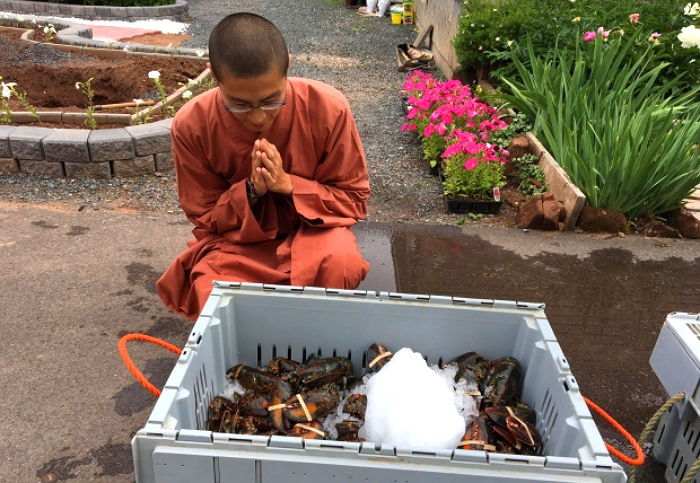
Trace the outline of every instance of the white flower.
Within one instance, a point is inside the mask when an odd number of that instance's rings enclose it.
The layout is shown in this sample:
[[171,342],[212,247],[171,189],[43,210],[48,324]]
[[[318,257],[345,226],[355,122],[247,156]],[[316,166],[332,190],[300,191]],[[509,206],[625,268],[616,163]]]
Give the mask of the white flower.
[[692,3],[694,4],[689,3],[685,6],[684,11],[685,15],[694,17],[699,15],[700,13],[700,5],[698,2]]
[[17,85],[16,83],[12,82],[7,83],[3,82],[0,82],[0,84],[2,88],[2,97],[9,99],[11,97],[12,93],[12,87]]
[[139,98],[137,99],[133,99],[133,102],[138,106],[144,103],[144,100]]
[[49,27],[48,26],[44,26],[43,28],[43,32],[46,33],[50,32],[49,31]]
[[80,90],[81,86],[80,87],[81,81],[80,83],[79,81],[75,83],[75,88],[78,90]]
[[31,23],[36,25],[37,23],[36,19],[32,19],[31,22]]
[[500,37],[496,37],[495,40],[497,42],[498,42],[502,39]]
[[129,47],[128,45],[124,47],[123,50],[124,52],[128,52],[129,51]]
[[188,89],[189,90],[185,90],[182,94],[182,98],[186,99],[190,99],[193,95],[192,91]]
[[158,79],[160,78],[160,74],[159,71],[155,70],[148,72],[148,78],[153,79]]
[[196,51],[196,55],[199,57],[203,57],[206,53],[206,51],[202,49],[197,49]]
[[509,40],[507,43],[508,47],[512,46],[514,42],[514,40]]
[[681,46],[684,48],[689,48],[696,47],[700,49],[700,29],[693,25],[691,25],[681,29],[681,31],[677,37],[681,42]]

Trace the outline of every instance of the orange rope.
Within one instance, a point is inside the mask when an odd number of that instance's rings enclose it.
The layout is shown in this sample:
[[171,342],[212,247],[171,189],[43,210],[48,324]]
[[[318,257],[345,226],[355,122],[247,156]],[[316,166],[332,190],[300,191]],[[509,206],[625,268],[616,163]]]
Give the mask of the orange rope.
[[605,441],[605,446],[611,454],[627,464],[635,466],[640,466],[644,464],[645,460],[645,456],[640,446],[634,438],[620,424],[601,408],[588,398],[584,397],[584,400],[589,407],[604,419],[626,439],[633,447],[636,454],[636,458],[631,458],[618,450]]
[[[127,342],[134,340],[144,341],[158,345],[167,349],[179,355],[181,353],[181,349],[169,343],[154,337],[145,334],[131,333],[122,337],[118,343],[118,351],[126,367],[139,383],[156,397],[159,397],[161,392],[147,380],[135,365],[131,359],[127,351]],[[605,441],[605,446],[611,454],[629,465],[639,466],[643,464],[645,460],[644,454],[641,448],[637,442],[623,427],[601,408],[589,399],[584,397],[585,403],[598,414],[602,417],[622,435],[633,447],[636,453],[636,458],[631,458],[622,453]]]
[[123,362],[128,370],[136,379],[139,383],[156,397],[160,396],[161,391],[151,384],[134,364],[127,351],[127,342],[134,340],[138,340],[155,344],[165,348],[179,355],[181,353],[181,349],[169,343],[154,337],[145,334],[131,333],[122,337],[118,343],[118,350]]

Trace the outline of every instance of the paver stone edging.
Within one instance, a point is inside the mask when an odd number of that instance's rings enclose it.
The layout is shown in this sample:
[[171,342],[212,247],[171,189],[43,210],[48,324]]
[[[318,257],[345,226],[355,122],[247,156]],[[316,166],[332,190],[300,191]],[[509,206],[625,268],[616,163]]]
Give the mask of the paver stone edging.
[[20,172],[53,176],[108,178],[112,176],[137,176],[172,169],[171,136],[172,117],[164,120],[151,123],[104,130],[68,129],[55,129],[25,126],[0,126],[0,172]]
[[28,0],[0,0],[0,10],[22,14],[45,15],[68,15],[88,19],[129,19],[175,17],[183,17],[188,14],[189,6],[185,0],[176,0],[174,4],[155,6],[133,6],[123,7],[104,5],[81,5],[32,1]]

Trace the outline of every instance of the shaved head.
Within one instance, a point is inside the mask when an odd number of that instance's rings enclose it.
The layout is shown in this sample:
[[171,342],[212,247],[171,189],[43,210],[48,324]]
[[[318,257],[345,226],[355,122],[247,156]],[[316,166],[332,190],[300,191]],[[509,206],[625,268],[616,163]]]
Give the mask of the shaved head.
[[221,80],[224,73],[243,79],[248,79],[258,77],[270,71],[273,67],[279,69],[281,75],[286,76],[289,64],[289,57],[286,43],[279,29],[269,21],[261,16],[250,13],[235,13],[226,17],[215,26],[210,35],[209,42],[209,58],[212,69],[217,79]]

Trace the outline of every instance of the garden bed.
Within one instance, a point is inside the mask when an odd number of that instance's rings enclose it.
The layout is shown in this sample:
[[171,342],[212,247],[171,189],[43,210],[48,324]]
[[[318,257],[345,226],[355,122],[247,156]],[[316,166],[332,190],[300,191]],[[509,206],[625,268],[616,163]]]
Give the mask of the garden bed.
[[[92,86],[95,92],[93,101],[95,105],[129,102],[138,99],[159,101],[159,96],[153,82],[148,76],[149,71],[158,70],[166,92],[173,92],[197,78],[206,68],[205,60],[193,58],[141,55],[120,51],[101,51],[94,49],[84,49],[79,53],[66,52],[51,44],[28,43],[19,39],[18,34],[23,30],[4,28],[0,31],[0,74],[5,82],[17,82],[17,91],[26,93],[27,101],[42,112],[83,113],[88,105],[86,95],[76,87],[76,83],[93,78]],[[125,114],[122,120],[117,120],[116,124],[130,124],[131,115],[137,111],[136,107],[107,110],[110,114]],[[53,127],[68,127],[75,124],[70,122],[57,122],[55,117],[46,115],[41,124]],[[10,97],[10,107],[13,112],[27,111],[15,97]],[[19,124],[32,121],[31,116],[15,116],[12,120]],[[164,117],[154,112],[153,120]],[[107,125],[116,123],[107,121]]]

